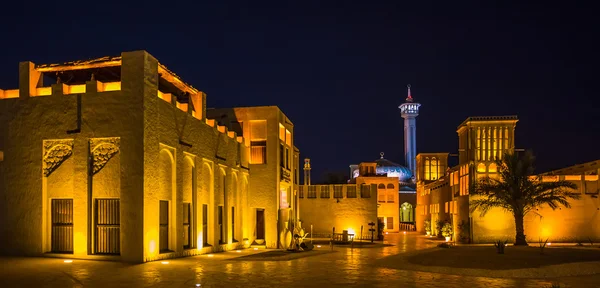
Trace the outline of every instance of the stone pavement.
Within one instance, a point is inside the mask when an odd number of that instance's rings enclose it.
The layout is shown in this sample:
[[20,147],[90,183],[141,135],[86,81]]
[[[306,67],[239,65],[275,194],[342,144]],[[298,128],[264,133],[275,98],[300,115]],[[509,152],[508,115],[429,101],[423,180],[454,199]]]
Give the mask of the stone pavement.
[[[44,258],[0,258],[0,287],[191,287],[231,287],[414,287],[542,287],[546,287],[559,281],[561,287],[600,287],[600,275],[546,279],[521,279],[460,276],[436,273],[387,268],[396,258],[391,256],[434,247],[436,243],[427,241],[423,237],[409,233],[408,235],[398,234],[388,236],[388,242],[395,245],[381,248],[351,249],[347,247],[336,247],[335,252],[287,261],[240,261],[233,258],[256,253],[261,251],[247,250],[230,252],[169,260],[169,264],[162,264],[160,261],[137,265],[132,265],[114,262],[75,260],[71,263],[64,263],[64,259]],[[316,249],[329,249],[328,245]]]

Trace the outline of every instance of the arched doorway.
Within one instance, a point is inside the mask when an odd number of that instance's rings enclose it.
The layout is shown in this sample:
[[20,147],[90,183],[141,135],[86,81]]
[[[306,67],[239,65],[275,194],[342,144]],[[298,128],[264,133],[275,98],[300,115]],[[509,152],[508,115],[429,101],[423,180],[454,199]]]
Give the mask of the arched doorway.
[[403,222],[414,222],[412,210],[413,208],[411,204],[407,202],[406,202],[401,205],[400,217],[400,221]]

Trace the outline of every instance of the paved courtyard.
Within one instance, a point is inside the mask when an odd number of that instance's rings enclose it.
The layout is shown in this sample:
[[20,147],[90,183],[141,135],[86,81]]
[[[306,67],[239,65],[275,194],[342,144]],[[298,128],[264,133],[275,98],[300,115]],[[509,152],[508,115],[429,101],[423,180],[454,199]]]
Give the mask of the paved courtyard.
[[[0,258],[0,287],[190,287],[231,287],[411,287],[548,287],[553,283],[559,282],[561,287],[600,287],[600,275],[595,275],[549,279],[519,279],[461,276],[387,268],[389,261],[398,261],[398,254],[410,254],[417,250],[434,247],[435,243],[428,241],[419,235],[409,234],[388,235],[388,242],[393,246],[356,249],[345,247],[336,247],[334,253],[327,253],[286,261],[244,261],[234,258],[262,251],[247,250],[215,254],[211,257],[206,255],[169,260],[168,265],[157,262],[135,265],[112,262],[75,260],[71,263],[64,263],[64,259],[42,258]],[[330,249],[324,246],[316,249]]]

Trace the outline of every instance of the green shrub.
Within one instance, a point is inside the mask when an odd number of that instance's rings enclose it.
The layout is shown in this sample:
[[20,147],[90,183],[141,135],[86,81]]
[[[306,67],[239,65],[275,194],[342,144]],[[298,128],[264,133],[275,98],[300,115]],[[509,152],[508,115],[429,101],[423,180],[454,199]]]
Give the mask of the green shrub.
[[451,223],[447,222],[445,222],[442,227],[441,230],[442,236],[447,237],[452,237],[453,235],[453,228]]
[[426,232],[431,232],[431,221],[429,220],[425,220],[424,223],[425,227],[424,227]]

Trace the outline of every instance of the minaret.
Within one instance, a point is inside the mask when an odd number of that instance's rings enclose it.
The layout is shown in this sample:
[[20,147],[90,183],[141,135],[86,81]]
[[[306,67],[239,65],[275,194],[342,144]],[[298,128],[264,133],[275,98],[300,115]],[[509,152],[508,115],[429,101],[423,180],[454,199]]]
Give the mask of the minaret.
[[311,174],[310,172],[311,168],[310,164],[310,160],[309,158],[305,158],[304,161],[304,175],[303,184],[306,185],[311,185]]
[[404,118],[404,141],[405,157],[406,165],[411,171],[414,177],[416,174],[416,118],[418,115],[420,105],[419,103],[415,103],[411,95],[410,85],[411,84],[407,85],[408,91],[408,96],[405,101],[405,103],[401,104],[399,107],[401,111],[401,117]]

